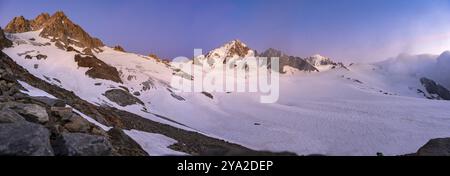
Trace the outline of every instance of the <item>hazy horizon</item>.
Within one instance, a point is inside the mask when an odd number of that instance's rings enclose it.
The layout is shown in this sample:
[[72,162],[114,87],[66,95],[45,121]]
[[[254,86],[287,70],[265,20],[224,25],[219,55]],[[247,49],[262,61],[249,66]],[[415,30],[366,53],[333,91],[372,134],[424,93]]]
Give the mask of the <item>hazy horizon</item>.
[[143,54],[154,53],[163,58],[171,58],[179,56],[193,57],[193,48],[202,48],[204,53],[234,39],[239,39],[251,48],[260,52],[268,48],[276,48],[290,55],[305,57],[316,54],[320,54],[340,61],[365,62],[381,60],[404,53],[413,54],[439,54],[450,48],[450,0],[425,1],[421,0],[364,0],[342,0],[337,3],[331,0],[265,1],[246,0],[242,1],[228,0],[206,1],[197,0],[187,1],[175,0],[131,1],[46,1],[0,0],[0,24],[3,28],[13,17],[23,15],[30,20],[42,12],[53,13],[58,10],[62,11],[94,37],[99,37],[107,46],[122,45],[127,51]]

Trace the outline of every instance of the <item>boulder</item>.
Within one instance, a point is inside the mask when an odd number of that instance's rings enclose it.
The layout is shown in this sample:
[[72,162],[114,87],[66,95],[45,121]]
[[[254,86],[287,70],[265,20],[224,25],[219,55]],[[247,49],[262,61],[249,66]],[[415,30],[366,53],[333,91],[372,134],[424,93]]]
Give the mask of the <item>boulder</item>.
[[37,124],[26,122],[18,122],[12,123],[0,124],[0,155],[28,156],[53,156],[53,151],[50,142],[50,134],[48,130],[42,126]]
[[438,138],[436,139],[432,139],[429,141],[422,147],[418,150],[416,154],[419,156],[450,156],[450,138]]
[[64,133],[55,141],[55,152],[57,155],[72,156],[112,156],[112,146],[106,137],[102,136],[91,135],[82,133]]
[[49,117],[45,108],[41,106],[34,104],[19,104],[21,103],[15,105],[13,109],[20,114],[32,121],[36,121],[40,123],[45,123],[49,121]]
[[121,106],[126,106],[140,103],[138,104],[144,105],[144,103],[139,99],[135,97],[130,93],[121,89],[112,89],[105,92],[104,95],[106,97],[111,101],[116,103]]
[[72,113],[72,108],[68,107],[56,107],[54,106],[50,108],[52,114],[57,116],[62,117],[63,120],[67,120],[71,117]]
[[69,132],[78,132],[85,133],[89,131],[91,127],[89,122],[82,117],[78,115],[74,114],[70,117],[68,124],[67,122],[64,126]]
[[8,108],[2,108],[0,111],[0,123],[11,123],[25,121],[25,119],[17,113],[14,111]]

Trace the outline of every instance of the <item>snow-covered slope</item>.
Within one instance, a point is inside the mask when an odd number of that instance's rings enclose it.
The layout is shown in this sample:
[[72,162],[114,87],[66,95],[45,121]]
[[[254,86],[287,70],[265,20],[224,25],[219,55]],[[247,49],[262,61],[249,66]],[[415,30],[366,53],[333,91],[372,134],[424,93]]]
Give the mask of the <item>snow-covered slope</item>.
[[[100,60],[117,69],[123,83],[89,77],[86,73],[89,68],[78,66],[74,59],[78,52],[59,49],[54,42],[39,36],[39,30],[25,33],[7,34],[14,43],[14,47],[2,50],[8,55],[34,75],[46,81],[72,91],[82,98],[92,103],[111,106],[134,113],[146,118],[233,142],[255,149],[278,151],[291,151],[300,154],[353,155],[375,155],[378,151],[390,156],[414,152],[427,141],[432,138],[449,137],[450,115],[450,102],[425,99],[417,90],[424,90],[419,80],[418,70],[428,65],[421,64],[416,68],[401,69],[400,60],[394,60],[373,64],[355,64],[346,69],[333,69],[326,72],[319,72],[300,75],[280,75],[280,99],[274,104],[263,104],[259,102],[260,93],[212,92],[210,97],[202,93],[178,93],[169,85],[176,69],[153,58],[136,54],[116,51],[108,47],[101,47],[102,52],[93,54]],[[206,58],[223,59],[226,55],[237,59],[240,56],[254,56],[253,51],[246,46],[233,41],[223,47],[209,52],[207,57],[199,58],[204,62]],[[143,103],[126,106],[121,106],[104,96],[105,92],[111,89],[120,89],[127,90],[134,96],[140,99]],[[145,140],[162,140],[165,146],[156,153],[171,153],[165,147],[174,141],[165,138],[129,131],[128,134],[135,134],[142,145],[147,145]],[[429,56],[431,68],[437,57]],[[44,59],[35,57],[40,54],[48,57]],[[446,57],[445,53],[438,61],[443,62]],[[72,46],[75,50],[82,51],[85,49]],[[411,67],[409,60],[403,63]],[[224,64],[222,60],[214,64]]]

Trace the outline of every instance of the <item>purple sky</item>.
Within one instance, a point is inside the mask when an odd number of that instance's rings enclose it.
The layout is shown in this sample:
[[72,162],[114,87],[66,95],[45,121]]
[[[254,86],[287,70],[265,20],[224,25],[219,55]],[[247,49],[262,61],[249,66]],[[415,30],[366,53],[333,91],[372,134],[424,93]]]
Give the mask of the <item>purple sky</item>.
[[165,58],[180,56],[192,57],[194,48],[202,48],[205,52],[233,39],[239,39],[254,49],[261,51],[271,47],[279,49],[289,54],[303,57],[319,53],[339,60],[350,61],[371,61],[383,59],[403,53],[439,53],[450,48],[450,0],[261,0],[120,0],[66,0],[62,1],[52,0],[0,0],[0,25],[4,27],[14,16],[22,15],[28,18],[33,18],[41,12],[53,13],[58,10],[62,10],[76,23],[80,25],[92,35],[101,39],[108,45],[112,46],[118,44],[122,45],[126,50],[143,54],[154,53]]

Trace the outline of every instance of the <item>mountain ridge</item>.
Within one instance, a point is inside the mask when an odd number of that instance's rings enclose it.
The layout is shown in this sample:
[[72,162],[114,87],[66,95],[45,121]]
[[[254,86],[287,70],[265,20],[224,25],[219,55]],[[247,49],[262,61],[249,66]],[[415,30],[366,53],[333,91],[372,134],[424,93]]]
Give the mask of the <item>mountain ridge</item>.
[[40,35],[42,37],[50,39],[55,42],[56,42],[60,49],[65,49],[72,44],[81,48],[86,48],[93,49],[97,51],[101,51],[97,48],[105,46],[100,39],[92,37],[83,29],[78,25],[74,23],[61,11],[57,11],[51,16],[47,13],[43,13],[39,15],[33,20],[26,20],[23,16],[15,17],[12,21],[8,23],[5,29],[5,32],[12,33],[20,33],[41,30]]

